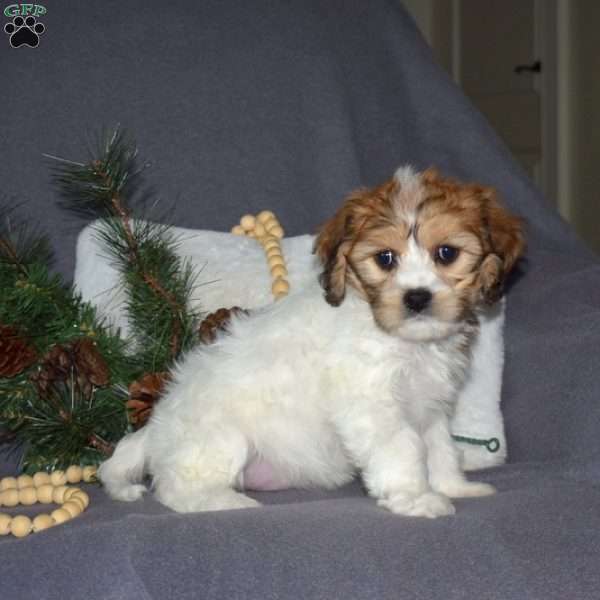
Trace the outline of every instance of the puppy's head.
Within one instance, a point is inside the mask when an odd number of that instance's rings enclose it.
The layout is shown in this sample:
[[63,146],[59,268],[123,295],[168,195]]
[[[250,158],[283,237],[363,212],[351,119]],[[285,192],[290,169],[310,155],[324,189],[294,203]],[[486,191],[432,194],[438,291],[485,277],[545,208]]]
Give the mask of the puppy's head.
[[327,302],[337,307],[344,299],[349,285],[370,303],[376,323],[388,333],[415,340],[441,339],[456,331],[460,323],[471,316],[479,304],[491,304],[501,297],[505,278],[523,252],[524,244],[521,221],[506,211],[498,202],[493,189],[473,184],[463,184],[441,177],[432,169],[417,174],[407,166],[399,169],[391,180],[375,188],[359,190],[351,194],[333,218],[326,222],[316,239],[315,250],[324,267],[320,278]]

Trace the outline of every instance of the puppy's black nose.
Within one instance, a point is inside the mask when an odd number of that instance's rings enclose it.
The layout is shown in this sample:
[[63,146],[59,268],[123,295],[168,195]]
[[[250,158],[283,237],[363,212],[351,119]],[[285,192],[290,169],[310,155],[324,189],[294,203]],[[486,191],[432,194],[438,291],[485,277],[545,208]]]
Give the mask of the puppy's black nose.
[[430,303],[432,299],[432,294],[427,288],[417,288],[416,289],[408,290],[404,295],[403,301],[407,308],[412,311],[418,313],[424,310]]

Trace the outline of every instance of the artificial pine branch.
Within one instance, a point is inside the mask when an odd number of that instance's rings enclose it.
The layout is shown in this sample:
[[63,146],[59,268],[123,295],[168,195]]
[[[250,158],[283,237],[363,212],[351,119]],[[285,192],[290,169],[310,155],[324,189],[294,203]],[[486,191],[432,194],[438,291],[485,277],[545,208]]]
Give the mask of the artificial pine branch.
[[47,266],[51,263],[52,254],[47,238],[29,225],[27,225],[16,216],[16,209],[8,206],[8,201],[0,207],[0,272],[11,272],[15,274],[26,275],[29,267],[34,264],[41,264]]
[[[134,363],[126,351],[127,345],[118,335],[110,332],[97,317],[93,307],[85,303],[49,271],[50,255],[46,239],[17,218],[14,210],[0,207],[0,282],[2,289],[0,296],[0,364],[4,366],[0,371],[0,425],[4,430],[0,443],[21,442],[25,448],[23,467],[28,472],[55,466],[61,467],[74,463],[97,463],[125,433],[128,426],[124,408],[125,398],[122,391],[129,382],[140,375],[139,366]],[[63,355],[61,376],[41,377],[48,356]],[[64,360],[64,352],[77,354],[79,360],[72,363]],[[44,394],[40,393],[40,377],[44,380]]]
[[[14,209],[3,206],[0,210],[0,284],[3,292],[0,301],[0,323],[4,326],[14,325],[40,350],[44,350],[50,339],[54,340],[57,335],[56,327],[61,328],[56,318],[60,315],[65,318],[65,311],[69,313],[67,320],[71,321],[77,309],[70,293],[62,285],[58,277],[49,273],[51,257],[48,240],[16,217]],[[64,309],[57,313],[56,306],[60,306]]]
[[[65,205],[75,211],[101,218],[97,233],[114,258],[127,292],[127,311],[136,345],[136,352],[127,352],[127,343],[97,318],[94,307],[86,303],[50,271],[49,245],[44,239],[0,207],[0,338],[0,417],[1,443],[16,441],[25,446],[24,470],[29,472],[76,463],[95,464],[111,453],[115,443],[133,426],[143,425],[160,393],[168,369],[183,352],[197,343],[198,314],[188,308],[194,285],[194,274],[190,265],[176,256],[177,241],[167,226],[149,222],[133,211],[130,198],[137,177],[135,144],[118,128],[106,135],[97,151],[87,163],[76,163],[56,158],[55,178],[62,191]],[[128,420],[128,404],[134,418]]]
[[197,341],[195,334],[199,314],[189,309],[189,300],[193,291],[194,275],[190,266],[176,254],[176,242],[168,226],[141,221],[135,214],[130,199],[140,171],[136,169],[137,148],[129,136],[117,127],[105,135],[96,152],[86,164],[58,159],[54,169],[55,181],[59,184],[67,208],[102,219],[98,228],[98,235],[115,260],[127,292],[127,312],[144,366],[150,372],[167,370],[180,355]]
[[123,409],[124,399],[116,394],[114,388],[96,388],[91,395],[85,394],[69,381],[56,383],[50,395],[40,396],[34,386],[30,386],[26,399],[23,423],[16,430],[17,438],[25,444],[26,452],[24,464],[25,470],[31,472],[36,470],[58,467],[62,468],[70,464],[96,464],[112,452],[114,445],[126,431],[127,425]]

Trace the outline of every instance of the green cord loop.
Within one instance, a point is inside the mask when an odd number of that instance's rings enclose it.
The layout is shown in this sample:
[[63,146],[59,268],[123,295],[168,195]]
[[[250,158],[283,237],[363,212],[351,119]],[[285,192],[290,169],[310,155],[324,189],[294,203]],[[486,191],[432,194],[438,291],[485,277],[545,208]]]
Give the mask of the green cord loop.
[[494,437],[487,439],[481,439],[462,436],[456,435],[452,435],[453,439],[459,442],[462,442],[474,445],[484,446],[490,453],[496,453],[500,448],[500,442],[498,438]]

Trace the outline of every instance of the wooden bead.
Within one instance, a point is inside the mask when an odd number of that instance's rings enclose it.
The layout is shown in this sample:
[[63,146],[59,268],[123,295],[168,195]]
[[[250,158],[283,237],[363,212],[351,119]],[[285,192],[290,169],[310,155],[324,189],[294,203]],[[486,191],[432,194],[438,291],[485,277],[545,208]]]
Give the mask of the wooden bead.
[[279,222],[274,215],[263,220],[262,223],[268,233],[274,227],[279,226]]
[[289,292],[289,283],[283,278],[279,277],[273,282],[272,287],[272,291],[274,294],[285,293]]
[[1,480],[0,481],[0,492],[5,490],[17,488],[17,479],[14,477],[6,477]]
[[67,469],[65,473],[66,477],[68,483],[78,483],[82,480],[83,470],[80,466],[72,465]]
[[254,230],[253,230],[257,238],[265,237],[266,231],[262,224],[257,222],[255,225]]
[[33,478],[29,475],[24,474],[24,475],[19,476],[17,479],[17,486],[20,490],[21,489],[33,486],[34,485],[33,480]]
[[37,494],[38,502],[45,504],[49,504],[53,502],[53,498],[54,486],[50,484],[45,484],[37,488]]
[[245,231],[241,225],[236,225],[231,229],[231,233],[235,235],[242,236],[246,235],[245,234]]
[[0,513],[0,535],[8,535],[10,532],[10,525],[12,518],[9,514]]
[[273,236],[270,236],[263,238],[263,246],[265,250],[268,250],[274,247],[280,248],[280,243],[279,239]]
[[278,225],[275,226],[268,230],[270,234],[280,239],[284,238],[284,231],[282,227]]
[[24,515],[18,515],[11,520],[10,527],[11,532],[14,536],[19,538],[27,536],[31,532],[32,528],[32,522],[30,518]]
[[263,210],[257,215],[256,219],[262,224],[271,219],[275,219],[275,217],[274,213],[269,210]]
[[288,272],[286,267],[282,264],[277,264],[279,265],[272,266],[270,270],[272,278],[275,279],[279,277],[284,277],[288,275]]
[[83,491],[80,490],[70,498],[70,500],[74,498],[81,498],[84,504],[84,507],[87,508],[89,504],[89,497],[87,493]]
[[284,265],[284,261],[282,257],[283,256],[273,256],[267,260],[270,268],[271,269],[277,265]]
[[0,504],[9,507],[13,507],[18,505],[19,501],[19,491],[15,488],[11,488],[0,493]]
[[51,473],[50,477],[52,485],[57,486],[61,486],[66,484],[66,476],[63,470],[56,470]]
[[53,491],[52,498],[53,502],[58,504],[62,504],[64,501],[64,495],[67,489],[68,489],[66,485],[60,485],[62,486],[55,487]]
[[49,474],[45,472],[41,471],[33,474],[33,484],[35,487],[39,487],[43,485],[51,483],[51,479]]
[[51,527],[55,524],[54,520],[50,515],[42,513],[36,516],[33,520],[32,527],[33,525],[33,531],[36,532],[42,531]]
[[81,491],[80,488],[74,487],[68,487],[66,491],[64,492],[63,497],[63,502],[66,502],[76,493]]
[[72,500],[63,504],[61,508],[65,510],[70,514],[73,519],[80,514],[83,510],[80,504],[76,500]]
[[282,256],[282,252],[280,248],[281,247],[271,247],[270,249],[266,251],[267,260],[274,256]]
[[51,514],[52,519],[58,524],[68,521],[72,518],[69,512],[62,508],[54,510]]
[[19,503],[26,506],[30,506],[34,504],[38,501],[37,490],[35,487],[31,486],[31,487],[24,488],[19,490]]
[[254,229],[256,221],[255,217],[249,214],[248,214],[246,215],[245,215],[241,218],[240,223],[241,227],[247,232],[248,232]]
[[85,510],[86,506],[84,501],[80,495],[72,495],[68,500],[66,503],[73,503],[77,504],[80,508],[80,512],[82,512]]
[[84,483],[85,482],[92,482],[96,480],[97,467],[93,466],[85,466],[83,469],[83,474],[82,474]]

